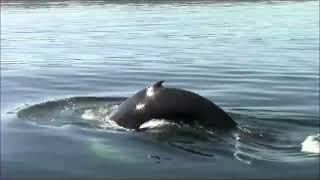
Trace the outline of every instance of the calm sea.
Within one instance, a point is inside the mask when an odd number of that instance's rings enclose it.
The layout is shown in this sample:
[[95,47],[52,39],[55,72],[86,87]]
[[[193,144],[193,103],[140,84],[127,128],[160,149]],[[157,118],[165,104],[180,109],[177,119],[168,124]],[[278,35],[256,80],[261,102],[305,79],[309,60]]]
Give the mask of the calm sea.
[[[112,177],[223,177],[228,178],[319,177],[319,153],[312,153],[312,143],[320,143],[316,138],[305,147],[301,143],[309,137],[317,136],[319,130],[319,1],[164,1],[158,0],[126,1],[14,1],[1,1],[1,177],[8,177],[79,177],[105,176]],[[145,132],[134,132],[119,127],[106,118],[112,109],[126,98],[158,80],[165,80],[164,86],[180,88],[195,92],[209,99],[224,109],[239,125],[237,130],[223,134],[181,124],[173,124],[163,120],[155,120],[149,123],[149,130]]]

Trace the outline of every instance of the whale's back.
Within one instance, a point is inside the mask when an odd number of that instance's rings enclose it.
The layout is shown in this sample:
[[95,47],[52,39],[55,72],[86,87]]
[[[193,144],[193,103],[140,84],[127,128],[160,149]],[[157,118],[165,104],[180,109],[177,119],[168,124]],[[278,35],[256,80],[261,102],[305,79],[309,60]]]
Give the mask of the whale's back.
[[154,119],[165,119],[175,121],[182,121],[186,123],[192,123],[196,121],[202,126],[223,129],[235,127],[236,123],[232,120],[230,116],[219,107],[209,100],[195,93],[181,89],[171,88],[167,88],[160,86],[162,87],[153,88],[151,94],[148,88],[142,90],[137,93],[119,105],[119,107],[109,117],[123,127],[136,129],[140,127],[140,125],[149,120]]
[[180,89],[172,88],[162,88],[159,93],[157,97],[152,101],[152,105],[154,114],[157,118],[172,119],[176,119],[184,121],[186,123],[197,121],[202,125],[207,127],[226,128],[235,127],[236,124],[229,115],[225,112],[218,106],[209,100],[195,93],[188,91]]

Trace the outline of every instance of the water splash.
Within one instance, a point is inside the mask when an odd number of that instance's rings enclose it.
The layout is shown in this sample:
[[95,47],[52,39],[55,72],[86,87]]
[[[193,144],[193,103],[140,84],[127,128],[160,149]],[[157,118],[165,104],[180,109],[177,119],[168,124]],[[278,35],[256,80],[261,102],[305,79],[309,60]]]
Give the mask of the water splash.
[[[124,98],[104,97],[75,97],[63,99],[52,100],[37,104],[25,107],[17,111],[17,115],[20,119],[25,120],[36,123],[42,125],[55,126],[59,127],[64,126],[70,124],[76,125],[80,125],[84,127],[93,128],[110,128],[117,127],[111,121],[108,117],[112,110],[117,107],[118,104],[124,100]],[[108,124],[113,126],[107,126]]]
[[318,135],[311,135],[306,138],[301,144],[302,145],[301,150],[303,152],[313,153],[320,154],[320,134],[316,134]]

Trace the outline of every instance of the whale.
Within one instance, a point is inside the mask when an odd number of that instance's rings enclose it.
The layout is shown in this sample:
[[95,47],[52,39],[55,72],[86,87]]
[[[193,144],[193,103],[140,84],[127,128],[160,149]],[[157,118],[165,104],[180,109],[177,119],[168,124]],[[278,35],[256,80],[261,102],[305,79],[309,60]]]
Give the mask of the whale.
[[206,128],[221,129],[223,130],[236,128],[237,124],[225,111],[211,101],[193,92],[181,89],[170,87],[165,87],[162,85],[165,81],[157,81],[157,82],[141,90],[121,103],[113,110],[109,116],[110,119],[114,121],[120,126],[125,128],[138,130],[142,124],[153,119],[163,119],[174,122],[181,122],[192,125],[196,123],[201,126]]

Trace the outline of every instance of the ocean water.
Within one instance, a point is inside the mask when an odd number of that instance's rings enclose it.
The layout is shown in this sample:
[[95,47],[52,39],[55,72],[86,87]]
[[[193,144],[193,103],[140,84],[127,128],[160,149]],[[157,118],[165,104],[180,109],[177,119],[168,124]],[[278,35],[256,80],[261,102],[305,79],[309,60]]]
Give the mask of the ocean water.
[[[1,177],[145,177],[185,177],[240,178],[306,177],[316,178],[319,174],[319,123],[319,1],[128,1],[7,1],[1,1]],[[137,132],[119,127],[107,118],[109,113],[126,98],[158,80],[165,80],[164,86],[186,89],[206,97],[224,109],[240,125],[236,130],[225,133],[204,129],[200,127],[171,123],[165,120],[154,120],[144,125],[150,129],[143,132]]]

